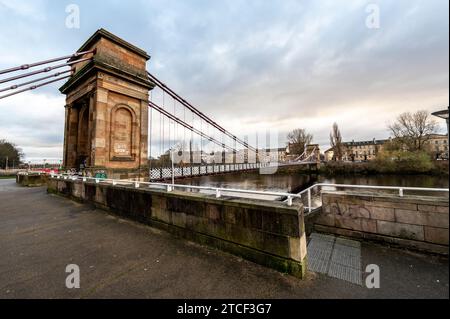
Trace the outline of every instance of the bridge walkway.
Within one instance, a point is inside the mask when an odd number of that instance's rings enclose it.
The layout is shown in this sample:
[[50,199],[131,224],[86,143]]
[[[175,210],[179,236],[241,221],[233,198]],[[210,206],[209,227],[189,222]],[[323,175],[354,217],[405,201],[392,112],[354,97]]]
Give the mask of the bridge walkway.
[[[373,262],[381,267],[381,289],[370,289],[318,273],[309,273],[306,280],[301,280],[255,264],[226,253],[178,239],[164,232],[111,216],[100,210],[53,195],[47,194],[45,188],[23,188],[16,185],[14,180],[0,180],[0,286],[0,298],[215,298],[449,298],[448,283],[448,259],[418,254],[365,243],[361,243],[361,270]],[[70,263],[79,264],[81,273],[81,288],[69,290],[65,286],[65,266]]]

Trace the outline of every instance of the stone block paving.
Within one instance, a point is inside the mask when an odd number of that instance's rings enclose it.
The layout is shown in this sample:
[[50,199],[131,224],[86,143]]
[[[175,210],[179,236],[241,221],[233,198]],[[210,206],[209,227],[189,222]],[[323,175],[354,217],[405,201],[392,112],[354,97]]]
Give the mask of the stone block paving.
[[312,233],[308,245],[308,266],[311,271],[325,274],[332,277],[350,282],[358,285],[362,285],[361,256],[361,244],[357,241],[341,238],[337,238],[332,235],[328,235]]

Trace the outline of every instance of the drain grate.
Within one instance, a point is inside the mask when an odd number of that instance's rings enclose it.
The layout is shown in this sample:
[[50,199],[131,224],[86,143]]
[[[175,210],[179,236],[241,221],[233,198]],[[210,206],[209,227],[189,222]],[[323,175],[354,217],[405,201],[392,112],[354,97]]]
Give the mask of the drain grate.
[[357,270],[353,268],[345,266],[335,263],[330,263],[330,267],[328,272],[328,276],[347,281],[358,285],[362,285],[361,278],[361,274],[360,270]]
[[310,270],[321,273],[326,274],[331,277],[347,281],[355,284],[362,285],[361,260],[361,246],[360,242],[342,238],[336,238],[335,236],[313,233],[308,244],[308,265]]

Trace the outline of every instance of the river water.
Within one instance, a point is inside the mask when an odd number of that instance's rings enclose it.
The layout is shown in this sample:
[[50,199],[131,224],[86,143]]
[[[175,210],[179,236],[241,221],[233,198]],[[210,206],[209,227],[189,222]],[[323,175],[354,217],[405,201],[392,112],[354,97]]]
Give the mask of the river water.
[[[449,188],[449,181],[447,176],[407,175],[381,175],[359,176],[355,175],[351,176],[336,176],[310,175],[297,173],[291,174],[279,173],[281,174],[263,175],[256,173],[231,173],[229,174],[204,176],[186,179],[177,181],[176,183],[226,188],[232,188],[258,190],[286,192],[297,193],[316,183],[348,184],[357,185],[390,186],[416,187],[437,188]],[[448,193],[430,193],[428,194],[443,195],[448,197]],[[409,190],[408,194],[419,194]],[[422,192],[420,194],[424,195],[426,194]]]

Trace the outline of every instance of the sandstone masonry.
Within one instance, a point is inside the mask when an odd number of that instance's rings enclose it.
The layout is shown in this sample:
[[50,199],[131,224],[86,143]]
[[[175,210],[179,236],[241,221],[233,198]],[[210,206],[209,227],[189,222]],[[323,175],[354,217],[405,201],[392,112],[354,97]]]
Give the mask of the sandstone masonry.
[[449,234],[449,212],[448,199],[439,197],[415,196],[408,196],[402,197],[391,195],[376,194],[370,193],[364,194],[352,192],[339,192],[322,192],[322,211],[315,221],[314,228],[319,231],[354,237],[387,242],[396,245],[439,253],[448,254]]

